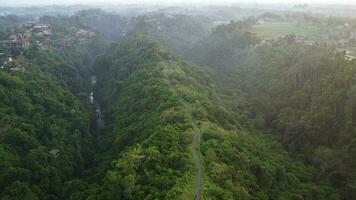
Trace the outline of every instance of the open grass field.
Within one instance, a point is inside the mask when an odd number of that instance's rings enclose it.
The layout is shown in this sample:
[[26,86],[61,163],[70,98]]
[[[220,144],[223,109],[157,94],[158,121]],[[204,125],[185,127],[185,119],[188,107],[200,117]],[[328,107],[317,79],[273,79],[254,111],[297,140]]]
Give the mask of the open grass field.
[[309,26],[301,26],[293,23],[281,22],[275,22],[271,23],[260,24],[253,26],[252,32],[256,33],[259,36],[264,38],[271,37],[276,37],[285,35],[290,34],[295,34],[305,36],[310,36],[317,33],[318,31],[319,30],[315,27]]

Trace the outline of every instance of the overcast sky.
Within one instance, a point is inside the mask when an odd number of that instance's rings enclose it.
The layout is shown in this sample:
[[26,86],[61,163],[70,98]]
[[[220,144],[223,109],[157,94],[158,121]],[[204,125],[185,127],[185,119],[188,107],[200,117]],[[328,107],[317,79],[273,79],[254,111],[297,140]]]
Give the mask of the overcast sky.
[[44,4],[48,5],[57,4],[95,4],[99,3],[103,4],[103,3],[126,4],[133,4],[142,3],[147,4],[151,3],[155,4],[160,3],[194,3],[215,4],[219,3],[222,4],[223,2],[230,3],[276,3],[298,3],[321,4],[356,4],[356,0],[0,0],[0,6],[13,5],[35,5]]

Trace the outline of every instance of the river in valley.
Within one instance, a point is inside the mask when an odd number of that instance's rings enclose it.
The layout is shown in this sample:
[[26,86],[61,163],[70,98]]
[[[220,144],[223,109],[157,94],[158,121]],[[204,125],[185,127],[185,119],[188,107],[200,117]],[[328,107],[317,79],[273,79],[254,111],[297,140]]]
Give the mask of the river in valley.
[[97,79],[95,75],[91,77],[91,83],[92,87],[90,94],[90,103],[94,106],[95,112],[95,114],[96,122],[98,126],[102,126],[104,123],[104,119],[101,110],[100,106],[96,100],[95,97],[95,91],[94,89],[96,85]]

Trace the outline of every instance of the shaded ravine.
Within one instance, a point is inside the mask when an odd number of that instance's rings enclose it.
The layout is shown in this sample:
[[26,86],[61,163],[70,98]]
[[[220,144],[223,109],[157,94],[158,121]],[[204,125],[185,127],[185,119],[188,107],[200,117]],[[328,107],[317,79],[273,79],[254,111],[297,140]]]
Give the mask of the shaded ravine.
[[200,198],[201,183],[202,175],[202,164],[200,150],[200,139],[201,133],[196,121],[192,113],[192,109],[191,105],[187,103],[184,99],[178,92],[172,83],[172,76],[173,70],[170,62],[167,59],[167,65],[169,66],[168,77],[170,87],[179,98],[181,100],[185,107],[190,120],[192,123],[194,131],[194,135],[192,143],[192,151],[193,157],[196,162],[197,168],[197,172],[195,181],[195,185],[194,200],[199,200]]

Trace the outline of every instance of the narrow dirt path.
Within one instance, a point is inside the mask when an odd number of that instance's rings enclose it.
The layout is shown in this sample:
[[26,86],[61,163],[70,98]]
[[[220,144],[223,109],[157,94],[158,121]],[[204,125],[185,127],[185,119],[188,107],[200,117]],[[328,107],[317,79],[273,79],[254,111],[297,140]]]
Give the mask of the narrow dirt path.
[[200,150],[200,139],[201,133],[196,121],[192,113],[192,108],[190,104],[184,100],[184,99],[178,92],[174,86],[171,81],[172,79],[172,74],[173,72],[172,65],[167,59],[167,63],[169,67],[168,76],[168,78],[170,86],[183,103],[187,111],[188,116],[190,119],[192,123],[194,131],[194,135],[192,143],[192,154],[197,166],[197,173],[195,181],[195,185],[194,200],[199,200],[200,198],[201,183],[202,175],[202,164]]

